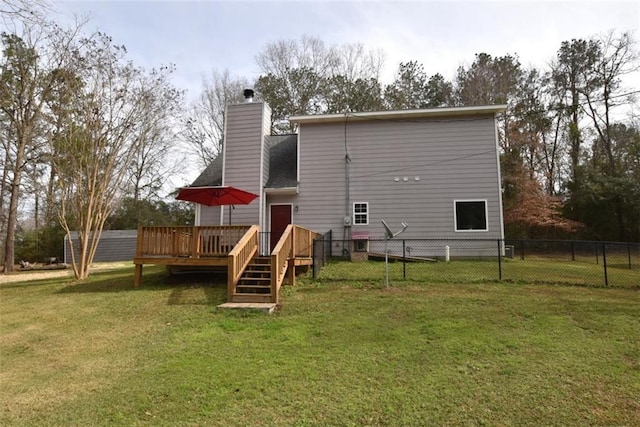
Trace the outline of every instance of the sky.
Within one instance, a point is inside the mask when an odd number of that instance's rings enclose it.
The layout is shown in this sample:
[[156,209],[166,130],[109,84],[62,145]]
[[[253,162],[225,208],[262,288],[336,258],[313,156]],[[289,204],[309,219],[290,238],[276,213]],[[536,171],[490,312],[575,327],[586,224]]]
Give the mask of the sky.
[[494,1],[224,1],[205,0],[197,1],[166,0],[130,1],[122,0],[100,1],[78,1],[54,1],[56,20],[61,23],[71,23],[74,15],[90,17],[86,31],[99,30],[111,35],[114,42],[126,45],[131,61],[147,69],[175,63],[174,85],[187,91],[187,98],[195,97],[200,91],[203,77],[215,70],[222,71],[228,69],[231,74],[254,80],[261,74],[254,57],[269,43],[282,39],[298,39],[304,34],[318,37],[327,44],[362,43],[367,49],[384,51],[385,63],[381,78],[384,83],[391,82],[400,62],[415,60],[423,63],[428,75],[439,73],[452,80],[458,67],[471,65],[476,53],[485,52],[494,56],[517,55],[523,65],[543,68],[552,60],[562,41],[593,36],[613,29],[617,32],[632,31],[640,38],[640,1],[556,1],[552,2]]

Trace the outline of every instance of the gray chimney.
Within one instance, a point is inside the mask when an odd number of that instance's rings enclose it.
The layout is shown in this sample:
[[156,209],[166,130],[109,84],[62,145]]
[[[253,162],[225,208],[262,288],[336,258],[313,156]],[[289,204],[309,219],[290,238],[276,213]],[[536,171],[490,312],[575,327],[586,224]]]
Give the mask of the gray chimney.
[[249,103],[253,102],[254,95],[254,91],[251,89],[245,89],[244,92],[244,101],[245,103]]

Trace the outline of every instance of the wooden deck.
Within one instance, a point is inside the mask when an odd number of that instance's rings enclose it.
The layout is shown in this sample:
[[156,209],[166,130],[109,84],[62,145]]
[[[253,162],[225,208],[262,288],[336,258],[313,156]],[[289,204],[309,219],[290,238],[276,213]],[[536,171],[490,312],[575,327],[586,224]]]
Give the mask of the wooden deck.
[[[204,267],[227,267],[227,301],[235,302],[277,303],[280,287],[287,276],[290,284],[294,285],[296,267],[312,265],[313,240],[321,235],[310,230],[294,225],[289,225],[271,253],[258,261],[259,235],[259,226],[207,226],[147,227],[139,227],[138,232],[136,254],[134,258],[135,269],[134,286],[140,286],[142,280],[143,264],[181,267],[189,266]],[[247,273],[249,265],[262,265],[263,270],[259,276]]]

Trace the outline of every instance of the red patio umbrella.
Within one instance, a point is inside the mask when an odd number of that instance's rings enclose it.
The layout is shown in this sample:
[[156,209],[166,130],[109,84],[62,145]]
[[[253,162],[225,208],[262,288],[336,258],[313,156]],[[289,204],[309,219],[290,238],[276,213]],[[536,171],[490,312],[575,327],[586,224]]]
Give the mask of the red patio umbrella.
[[[258,195],[230,186],[204,186],[202,187],[184,187],[180,189],[176,198],[177,200],[190,201],[209,206],[240,205],[249,205]],[[229,224],[231,224],[231,209],[229,212]]]

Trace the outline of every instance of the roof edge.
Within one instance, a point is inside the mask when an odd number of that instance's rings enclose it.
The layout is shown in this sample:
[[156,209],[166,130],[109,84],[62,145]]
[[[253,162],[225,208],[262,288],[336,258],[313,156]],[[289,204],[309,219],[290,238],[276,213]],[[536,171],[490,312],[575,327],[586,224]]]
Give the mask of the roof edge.
[[475,106],[463,107],[446,107],[426,109],[380,111],[356,113],[327,114],[291,116],[289,122],[300,124],[307,123],[318,123],[341,122],[348,120],[372,120],[395,119],[425,118],[450,116],[449,117],[469,115],[494,114],[504,112],[507,107],[506,103],[498,105]]
[[284,195],[299,194],[299,185],[295,185],[297,186],[285,187],[265,187],[264,190],[266,194],[276,195],[280,194]]

